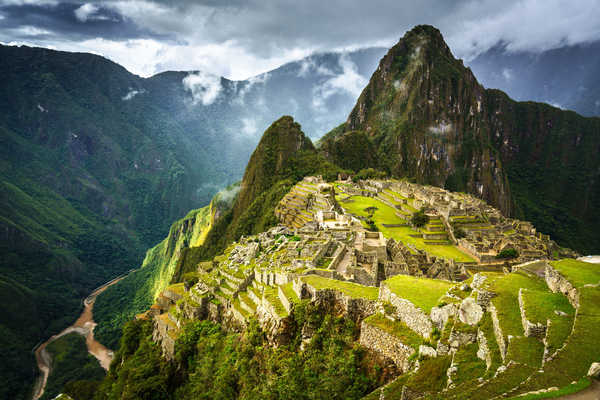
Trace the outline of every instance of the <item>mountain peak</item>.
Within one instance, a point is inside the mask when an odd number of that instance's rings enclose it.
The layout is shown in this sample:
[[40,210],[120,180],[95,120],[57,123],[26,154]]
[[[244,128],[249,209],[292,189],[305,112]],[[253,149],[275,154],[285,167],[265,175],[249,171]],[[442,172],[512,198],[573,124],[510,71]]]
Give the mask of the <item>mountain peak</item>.
[[258,145],[249,160],[242,182],[235,210],[244,210],[250,205],[257,195],[265,190],[275,182],[278,176],[285,169],[288,160],[302,150],[316,151],[311,141],[302,131],[301,126],[290,116],[283,116],[274,122],[264,133]]

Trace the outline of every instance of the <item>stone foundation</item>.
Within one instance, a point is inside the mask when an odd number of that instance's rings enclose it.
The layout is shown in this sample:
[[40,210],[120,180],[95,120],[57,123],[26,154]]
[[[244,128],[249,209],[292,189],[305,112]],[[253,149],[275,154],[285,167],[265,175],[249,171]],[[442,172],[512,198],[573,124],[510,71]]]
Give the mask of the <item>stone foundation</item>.
[[379,292],[379,300],[383,302],[388,302],[396,308],[396,318],[404,322],[407,326],[420,335],[425,338],[429,338],[433,328],[433,324],[430,318],[419,308],[409,301],[398,296],[392,292],[385,283],[382,283]]
[[361,325],[361,330],[359,342],[365,347],[391,359],[401,370],[403,374],[408,371],[410,367],[409,357],[415,352],[415,350],[401,342],[399,338],[390,334],[375,326],[368,324],[363,321]]

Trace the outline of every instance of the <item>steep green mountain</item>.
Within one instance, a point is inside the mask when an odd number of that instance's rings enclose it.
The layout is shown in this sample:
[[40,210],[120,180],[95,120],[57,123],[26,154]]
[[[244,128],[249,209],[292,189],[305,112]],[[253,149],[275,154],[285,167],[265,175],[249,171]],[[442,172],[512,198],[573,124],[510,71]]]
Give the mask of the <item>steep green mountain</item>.
[[[322,91],[331,79],[349,72],[358,79],[371,73],[381,48],[347,54],[327,54],[317,55],[245,81],[233,81],[197,72],[167,72],[145,79],[132,74],[117,64],[92,54],[62,52],[23,46],[0,46],[0,152],[0,296],[7,306],[0,320],[1,346],[7,360],[0,368],[0,376],[5,383],[0,391],[0,397],[12,396],[18,398],[26,396],[35,371],[31,348],[72,321],[80,307],[80,300],[96,286],[141,263],[145,249],[155,245],[166,235],[172,222],[194,209],[207,204],[218,190],[240,179],[251,151],[259,140],[259,133],[278,115],[303,109],[299,114],[309,123],[312,136],[331,128],[351,107],[357,95],[338,88]],[[133,308],[123,310],[123,315],[131,315]]]
[[[393,176],[408,177],[420,182],[476,194],[510,215],[533,221],[540,231],[550,234],[563,244],[583,252],[591,252],[600,250],[600,237],[594,227],[600,222],[600,160],[597,156],[600,143],[600,118],[587,118],[540,103],[514,101],[501,91],[485,89],[477,81],[472,72],[453,56],[438,30],[429,26],[417,26],[406,34],[383,58],[344,125],[335,129],[321,140],[321,150],[332,162],[355,169],[373,167],[385,170]],[[368,152],[358,160],[356,155],[369,146],[374,146],[376,156],[372,157]],[[372,145],[365,145],[366,138]]]
[[99,323],[95,336],[112,349],[117,346],[122,326],[135,315],[148,309],[159,293],[171,282],[180,282],[186,272],[194,270],[199,262],[207,259],[241,236],[260,232],[277,223],[273,208],[298,180],[307,175],[322,174],[332,179],[341,170],[327,162],[317,152],[309,138],[304,135],[299,124],[287,115],[277,120],[266,130],[251,157],[241,183],[230,187],[217,194],[209,206],[191,212],[184,218],[174,223],[167,238],[148,251],[141,268],[98,296],[94,309],[95,320]]
[[190,212],[183,218],[175,222],[172,226],[167,237],[157,245],[147,251],[146,256],[139,270],[133,272],[117,284],[110,287],[98,297],[94,307],[94,318],[98,325],[95,331],[95,338],[111,348],[116,348],[123,324],[148,309],[160,292],[165,289],[173,277],[178,262],[187,248],[201,245],[209,229],[217,207],[211,203],[211,205]]
[[342,169],[332,164],[319,154],[308,137],[302,131],[300,125],[289,116],[283,116],[272,124],[264,133],[249,162],[240,185],[240,189],[231,208],[219,218],[208,233],[204,244],[194,250],[196,259],[208,259],[219,253],[230,243],[242,236],[261,232],[277,223],[274,211],[277,204],[296,182],[309,175],[322,175],[330,179],[335,178]]

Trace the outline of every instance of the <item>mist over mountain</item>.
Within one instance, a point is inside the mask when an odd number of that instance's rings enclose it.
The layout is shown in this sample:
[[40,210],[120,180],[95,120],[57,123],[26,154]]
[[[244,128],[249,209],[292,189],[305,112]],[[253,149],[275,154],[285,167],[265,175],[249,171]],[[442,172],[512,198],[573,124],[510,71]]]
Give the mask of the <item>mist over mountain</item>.
[[600,116],[600,78],[598,74],[600,67],[600,41],[590,43],[571,46],[565,46],[539,53],[529,52],[509,52],[502,46],[497,46],[482,54],[467,63],[484,86],[490,88],[497,88],[503,90],[513,98],[521,101],[530,100],[548,103],[559,108],[573,110],[585,116]]

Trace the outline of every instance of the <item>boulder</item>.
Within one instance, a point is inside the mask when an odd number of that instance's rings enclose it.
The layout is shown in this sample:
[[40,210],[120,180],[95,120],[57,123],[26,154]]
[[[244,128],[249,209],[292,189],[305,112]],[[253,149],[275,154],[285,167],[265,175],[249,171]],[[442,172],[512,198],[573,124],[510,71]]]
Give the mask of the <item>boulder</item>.
[[600,376],[600,362],[595,362],[591,364],[587,375],[590,377],[595,378],[599,378]]
[[468,297],[462,301],[458,313],[460,321],[466,324],[471,325],[476,325],[480,321],[483,316],[483,310],[481,306],[477,304],[474,298]]
[[421,356],[433,358],[437,357],[437,353],[436,349],[426,345],[420,345],[419,348],[419,355]]

